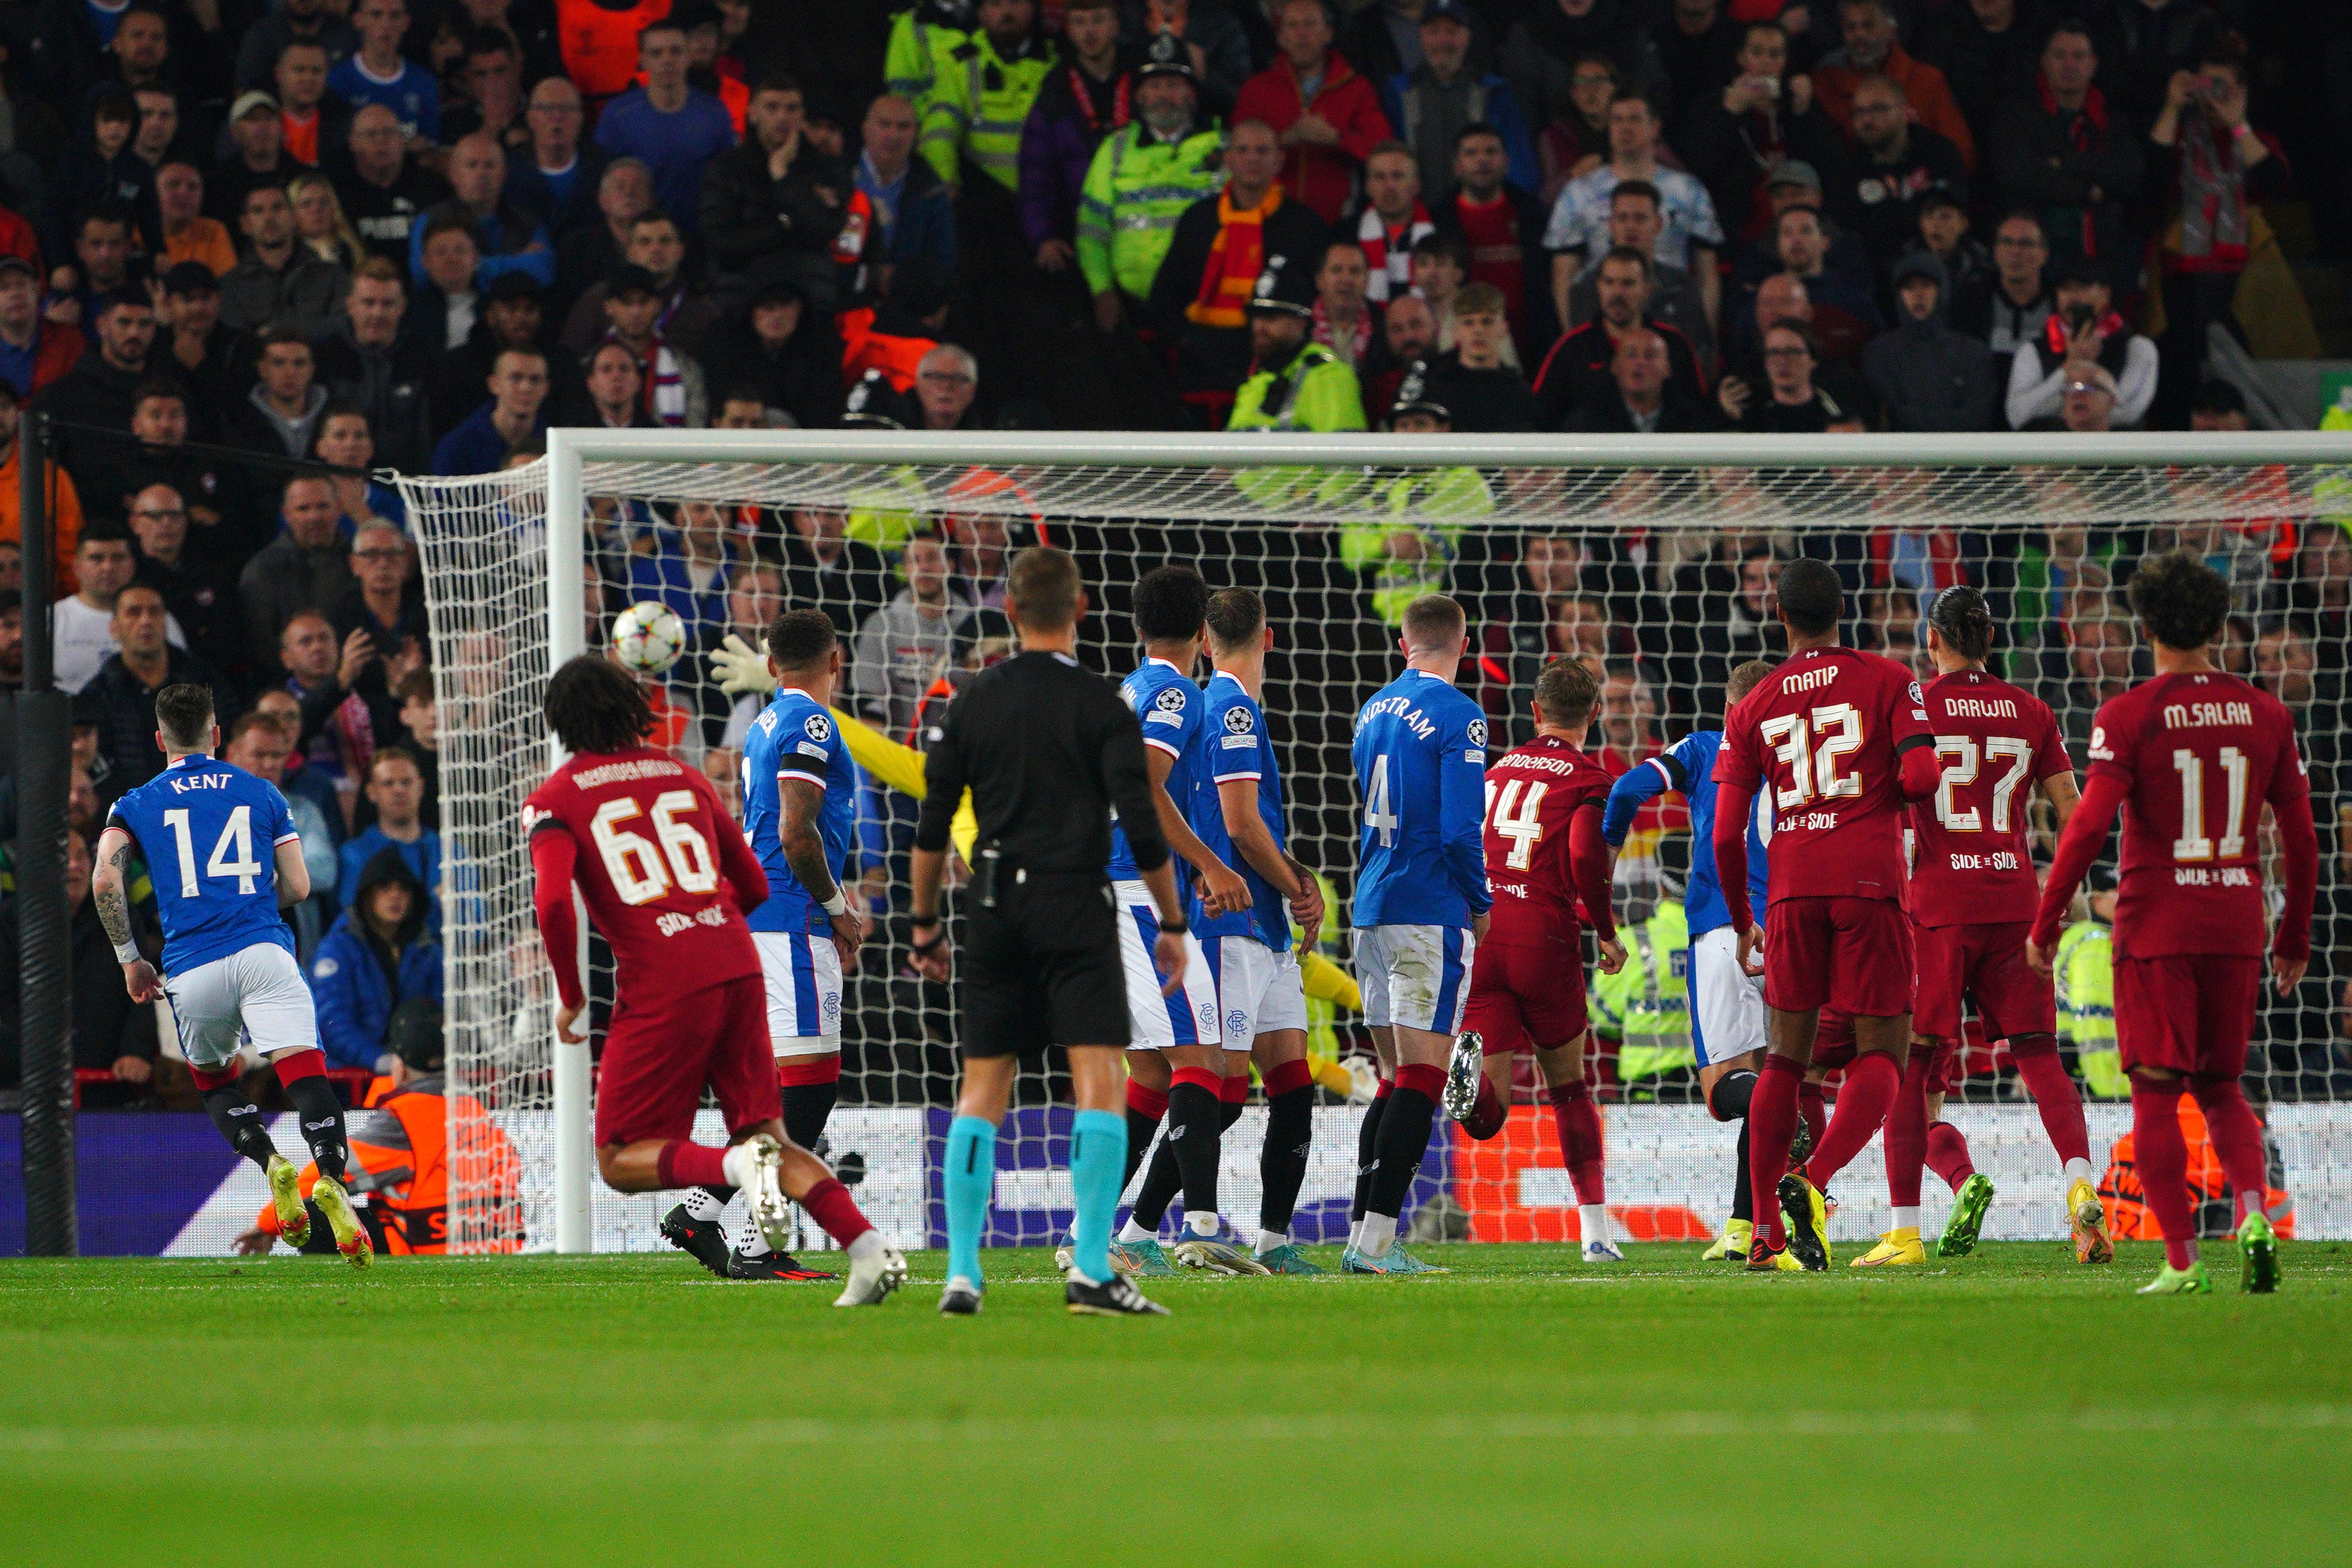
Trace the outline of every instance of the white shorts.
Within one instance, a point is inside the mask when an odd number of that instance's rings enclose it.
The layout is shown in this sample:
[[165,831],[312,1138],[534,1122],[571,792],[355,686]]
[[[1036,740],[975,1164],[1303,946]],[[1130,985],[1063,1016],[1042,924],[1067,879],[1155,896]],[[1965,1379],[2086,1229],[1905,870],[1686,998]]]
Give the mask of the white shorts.
[[1434,925],[1390,925],[1357,928],[1355,936],[1355,965],[1363,999],[1365,1023],[1375,1027],[1398,1026],[1443,1034],[1459,1031],[1468,992],[1475,940],[1471,929]]
[[210,1069],[225,1068],[247,1043],[267,1059],[289,1051],[319,1048],[313,996],[292,954],[274,943],[258,943],[167,978],[163,988],[184,1057],[192,1065]]
[[1257,1035],[1283,1030],[1306,1030],[1307,1024],[1300,970],[1295,952],[1276,953],[1258,938],[1235,936],[1210,938],[1204,945],[1223,1021],[1223,1048],[1229,1052],[1248,1051]]
[[1692,1041],[1697,1064],[1703,1067],[1728,1061],[1766,1047],[1766,1014],[1763,977],[1744,974],[1737,958],[1737,933],[1727,925],[1709,931],[1692,940],[1687,981],[1692,1023]]
[[830,936],[761,931],[752,933],[763,974],[768,1026],[773,1055],[780,1058],[836,1053],[841,1050],[842,975],[839,954]]
[[1221,1041],[1216,984],[1200,941],[1188,932],[1183,937],[1188,956],[1182,984],[1174,994],[1163,997],[1151,953],[1160,930],[1157,908],[1144,883],[1120,880],[1112,885],[1119,911],[1118,930],[1130,1018],[1131,1050],[1162,1050],[1198,1044],[1217,1044]]

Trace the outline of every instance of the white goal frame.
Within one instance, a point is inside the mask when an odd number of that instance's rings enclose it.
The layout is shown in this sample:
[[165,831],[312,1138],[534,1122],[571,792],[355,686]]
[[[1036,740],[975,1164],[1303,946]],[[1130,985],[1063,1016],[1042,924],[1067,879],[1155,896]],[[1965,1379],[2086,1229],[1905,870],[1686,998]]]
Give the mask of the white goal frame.
[[[2352,464],[2352,434],[2326,432],[1861,434],[1763,436],[1728,434],[1621,436],[1598,439],[1559,435],[1229,434],[1087,432],[932,434],[878,431],[614,431],[554,427],[546,437],[549,671],[585,650],[583,584],[578,564],[585,554],[586,465],[593,463],[889,465],[901,463],[1200,468],[1289,465],[1397,469],[1462,465],[1483,467],[2021,467],[2245,466]],[[555,1248],[560,1254],[593,1250],[591,1191],[593,1168],[590,1049],[556,1038],[553,1047]],[[551,767],[565,755],[551,739]]]

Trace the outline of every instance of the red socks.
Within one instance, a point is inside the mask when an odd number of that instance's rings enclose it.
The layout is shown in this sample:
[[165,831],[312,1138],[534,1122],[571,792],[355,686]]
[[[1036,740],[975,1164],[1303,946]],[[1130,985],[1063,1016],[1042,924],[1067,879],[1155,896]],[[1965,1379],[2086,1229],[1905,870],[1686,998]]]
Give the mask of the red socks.
[[2045,1034],[2011,1042],[2011,1052],[2021,1080],[2032,1095],[2047,1134],[2062,1165],[2070,1159],[2089,1159],[2089,1139],[2079,1092],[2057,1053],[2053,1040]]
[[1394,1082],[1396,1088],[1412,1090],[1423,1095],[1435,1104],[1442,1099],[1445,1079],[1445,1070],[1436,1066],[1409,1063],[1399,1066]]
[[657,1176],[660,1187],[668,1189],[690,1186],[728,1185],[723,1164],[727,1150],[686,1140],[675,1140],[663,1145],[657,1157]]
[[2210,1136],[2232,1190],[2235,1205],[2233,1218],[2241,1221],[2249,1208],[2262,1208],[2267,1186],[2267,1163],[2263,1148],[2262,1126],[2244,1098],[2240,1083],[2232,1079],[2199,1076],[2187,1082],[2205,1116]]
[[1806,1178],[1817,1188],[1824,1187],[1866,1145],[1883,1124],[1902,1084],[1903,1074],[1890,1053],[1874,1051],[1861,1053],[1846,1070],[1834,1112],[1805,1170]]
[[1154,1127],[1165,1114],[1167,1105],[1166,1092],[1150,1088],[1130,1078],[1125,1089],[1126,1107],[1130,1113],[1147,1119]]
[[1939,1121],[1927,1128],[1925,1145],[1925,1164],[1956,1192],[1976,1171],[1964,1136],[1949,1124]]
[[1748,1121],[1751,1182],[1758,1232],[1774,1250],[1787,1245],[1784,1223],[1776,1195],[1780,1179],[1787,1173],[1790,1149],[1798,1118],[1799,1090],[1804,1071],[1792,1059],[1768,1053],[1750,1101]]
[[2187,1147],[2179,1119],[2179,1102],[2184,1086],[2180,1080],[2145,1080],[2135,1076],[2132,1082],[2134,1157],[2145,1200],[2153,1212],[2165,1238],[2168,1265],[2184,1270],[2193,1263],[2194,1207],[2187,1183]]
[[837,1244],[845,1248],[874,1228],[856,1205],[846,1187],[838,1180],[829,1176],[815,1184],[797,1202]]
[[1819,1082],[1801,1082],[1798,1095],[1798,1110],[1811,1133],[1814,1148],[1819,1148],[1824,1136],[1827,1113],[1822,1087]]
[[1504,1128],[1507,1114],[1507,1107],[1489,1079],[1481,1073],[1476,1102],[1470,1118],[1462,1124],[1467,1134],[1475,1140],[1485,1141],[1491,1139]]
[[281,1085],[290,1086],[301,1080],[324,1075],[325,1064],[322,1051],[317,1048],[292,1053],[272,1061],[273,1069]]
[[1885,1120],[1884,1148],[1890,1206],[1898,1208],[1918,1207],[1928,1132],[1926,1117],[1926,1082],[1932,1064],[1932,1052],[1916,1049],[1905,1070],[1899,1091]]
[[1584,1082],[1575,1082],[1553,1087],[1549,1092],[1560,1150],[1580,1207],[1604,1203],[1603,1134],[1599,1112]]
[[1307,1061],[1303,1059],[1278,1064],[1265,1075],[1265,1087],[1266,1097],[1270,1101],[1283,1094],[1311,1085],[1313,1082],[1312,1070]]
[[841,1074],[841,1058],[836,1052],[812,1056],[779,1058],[775,1061],[779,1088],[803,1087],[837,1082]]

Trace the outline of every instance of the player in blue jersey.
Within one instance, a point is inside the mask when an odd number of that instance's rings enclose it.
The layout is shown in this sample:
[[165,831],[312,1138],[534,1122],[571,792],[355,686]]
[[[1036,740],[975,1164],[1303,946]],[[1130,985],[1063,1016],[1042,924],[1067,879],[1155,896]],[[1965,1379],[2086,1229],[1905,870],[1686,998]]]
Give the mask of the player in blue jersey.
[[[1721,730],[1699,730],[1622,776],[1612,789],[1604,815],[1603,836],[1612,846],[1622,845],[1641,806],[1669,790],[1681,791],[1688,803],[1691,824],[1691,862],[1685,904],[1689,936],[1689,961],[1686,967],[1692,1039],[1703,1096],[1716,1120],[1741,1123],[1731,1218],[1706,1258],[1745,1263],[1752,1239],[1753,1207],[1746,1118],[1766,1042],[1762,980],[1743,971],[1717,878],[1712,844],[1716,794],[1712,768],[1723,739]],[[1748,823],[1748,877],[1752,901],[1766,896],[1769,810],[1760,803]],[[1727,712],[1772,671],[1760,659],[1735,667],[1727,681],[1724,706]]]
[[[1290,1242],[1289,1228],[1311,1139],[1313,1082],[1306,1059],[1307,1019],[1297,959],[1290,942],[1294,915],[1311,946],[1326,914],[1315,876],[1287,854],[1279,768],[1259,701],[1272,635],[1261,597],[1246,588],[1229,588],[1210,598],[1206,613],[1213,674],[1204,693],[1208,747],[1207,787],[1196,792],[1190,821],[1202,841],[1222,862],[1237,867],[1251,894],[1250,907],[1213,916],[1199,909],[1191,917],[1213,976],[1221,1012],[1223,1062],[1222,1127],[1231,1125],[1245,1102],[1253,1062],[1265,1089],[1267,1119],[1260,1166],[1262,1191],[1257,1239],[1244,1269],[1200,1242],[1181,1240],[1173,1250],[1177,1262],[1223,1272],[1311,1274],[1324,1272]],[[1121,1241],[1137,1252],[1150,1245],[1181,1180],[1174,1144],[1164,1140],[1149,1168]]]
[[1470,968],[1492,904],[1483,853],[1486,722],[1477,703],[1453,685],[1466,645],[1465,612],[1452,598],[1430,594],[1407,606],[1400,642],[1407,670],[1364,706],[1356,721],[1352,758],[1364,805],[1354,904],[1355,957],[1368,1026],[1381,1062],[1383,1082],[1360,1131],[1356,1221],[1343,1260],[1343,1271],[1383,1274],[1433,1271],[1395,1243],[1397,1220],[1427,1147],[1469,988]]
[[[853,973],[866,925],[844,890],[858,778],[829,706],[843,664],[833,621],[821,611],[800,609],[781,612],[765,633],[768,668],[776,684],[773,698],[751,727],[742,748],[743,831],[768,879],[770,896],[747,917],[763,972],[769,1033],[778,1077],[784,1128],[793,1145],[814,1150],[821,1139],[839,1090],[843,976]],[[829,1281],[836,1275],[803,1267],[788,1253],[774,1251],[748,1208],[730,1249],[722,1217],[735,1188],[695,1187],[660,1223],[663,1236],[723,1278],[768,1281]]]
[[[165,686],[156,697],[157,742],[167,760],[163,772],[116,801],[99,841],[93,891],[101,923],[115,948],[132,1001],[168,1000],[186,1061],[208,1114],[234,1149],[264,1171],[285,1239],[299,1249],[310,1234],[295,1166],[277,1151],[258,1109],[241,1086],[236,1059],[247,1043],[270,1063],[292,1103],[320,1174],[311,1198],[329,1223],[339,1250],[355,1267],[365,1269],[373,1254],[368,1236],[347,1195],[349,1155],[341,1102],[325,1074],[310,992],[294,959],[294,941],[281,912],[310,896],[310,880],[289,805],[268,780],[212,758],[220,741],[210,690],[200,684]],[[147,865],[164,933],[162,978],[131,942],[125,891],[133,855]]]
[[[1128,1113],[1128,1178],[1131,1180],[1163,1113],[1169,1123],[1168,1140],[1181,1175],[1186,1219],[1178,1242],[1224,1269],[1251,1272],[1244,1250],[1222,1240],[1216,1199],[1219,1136],[1223,1116],[1223,1057],[1215,984],[1196,936],[1185,934],[1189,959],[1179,989],[1165,996],[1152,956],[1159,918],[1123,830],[1114,824],[1108,873],[1120,915],[1119,932],[1131,1020]],[[1121,695],[1141,722],[1153,801],[1188,900],[1188,922],[1250,908],[1250,894],[1244,882],[1204,844],[1191,824],[1192,798],[1204,785],[1209,742],[1203,696],[1190,674],[1205,647],[1208,586],[1191,567],[1167,565],[1144,574],[1134,591],[1134,617],[1146,661],[1120,685]],[[1114,1262],[1148,1274],[1166,1271],[1170,1265],[1155,1239],[1145,1238],[1114,1247]]]

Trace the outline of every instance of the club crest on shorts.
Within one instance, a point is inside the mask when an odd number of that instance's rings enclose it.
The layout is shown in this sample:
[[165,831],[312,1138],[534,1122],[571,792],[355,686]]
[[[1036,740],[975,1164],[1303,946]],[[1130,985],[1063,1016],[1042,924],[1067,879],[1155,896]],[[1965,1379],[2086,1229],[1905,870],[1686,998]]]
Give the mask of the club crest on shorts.
[[829,740],[834,733],[829,717],[823,714],[812,714],[804,720],[803,729],[811,738],[822,743]]
[[1240,706],[1227,709],[1223,722],[1225,727],[1231,734],[1241,735],[1250,733],[1254,727],[1253,719],[1248,709]]

